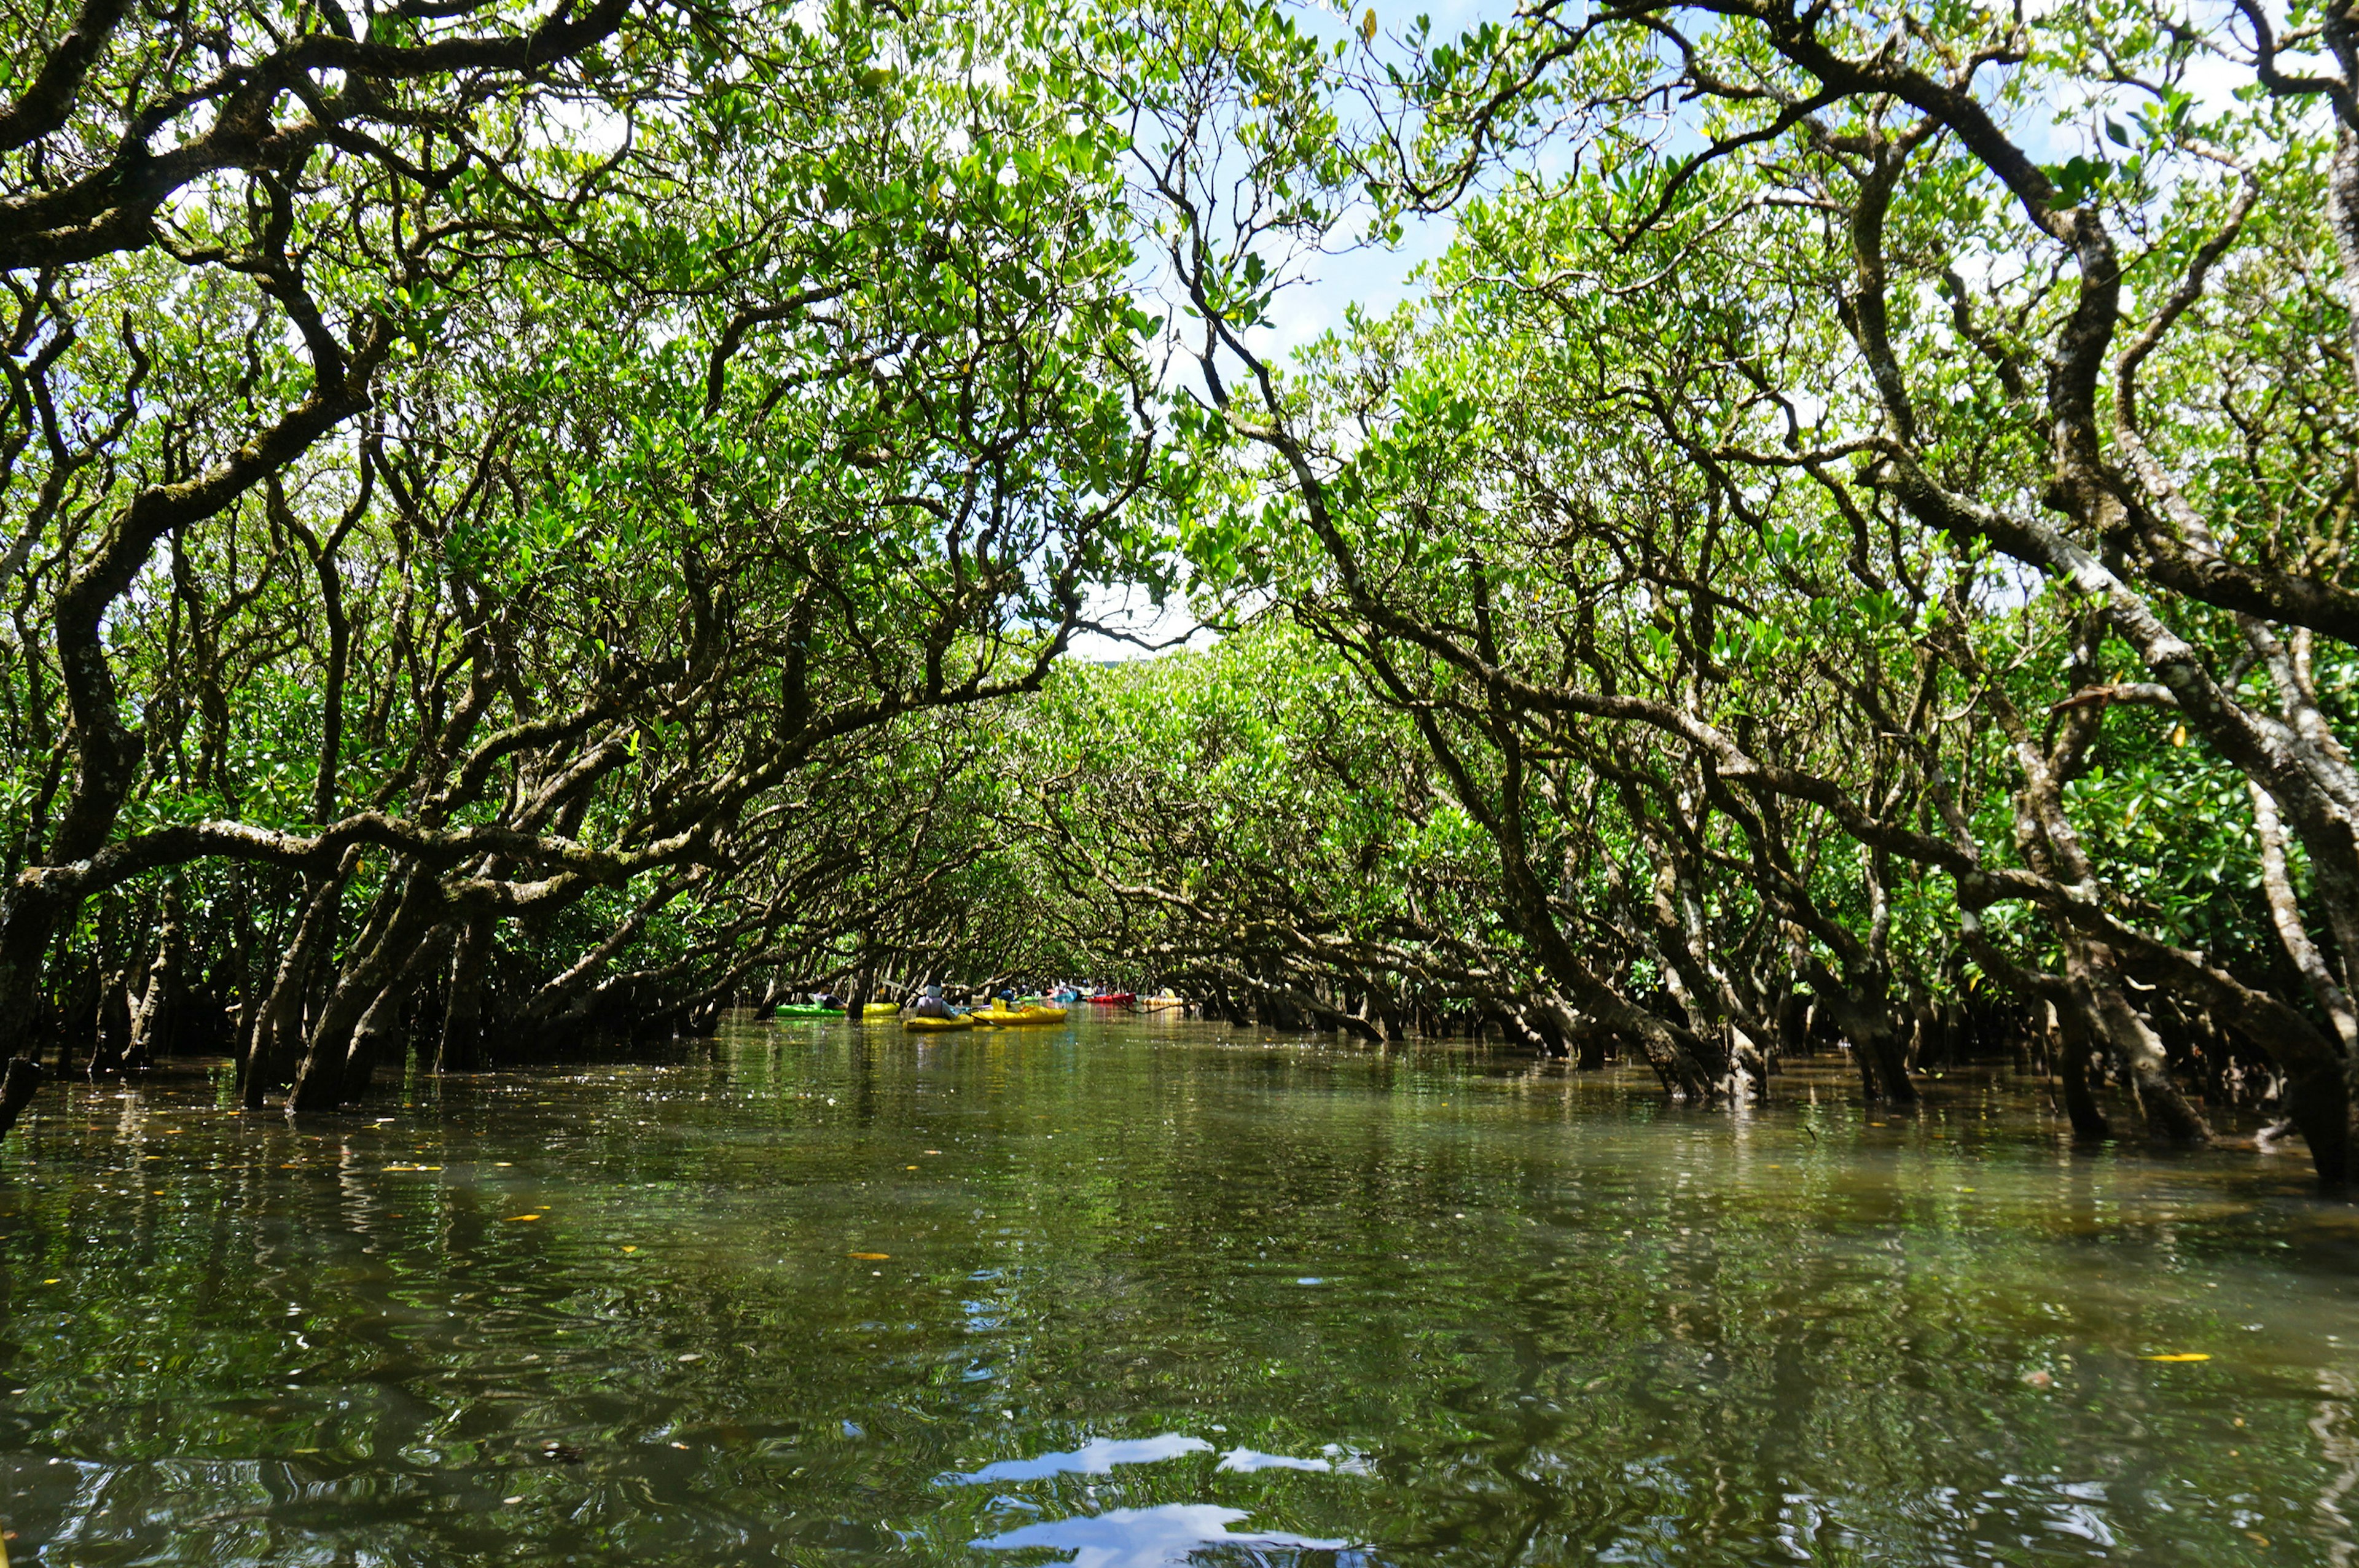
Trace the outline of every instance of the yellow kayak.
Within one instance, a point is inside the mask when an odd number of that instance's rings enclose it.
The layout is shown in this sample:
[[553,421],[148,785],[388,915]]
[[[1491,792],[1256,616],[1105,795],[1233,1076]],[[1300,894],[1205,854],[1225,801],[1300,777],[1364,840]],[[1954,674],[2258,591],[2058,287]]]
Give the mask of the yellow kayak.
[[862,1016],[865,1018],[879,1018],[895,1016],[900,1011],[900,1004],[892,1002],[870,1002],[864,1007]]
[[975,1023],[1013,1026],[1054,1024],[1064,1022],[1067,1016],[1067,1009],[1044,1006],[1028,1006],[1016,1011],[997,1007],[976,1011],[970,1015]]
[[962,1016],[943,1018],[912,1015],[903,1019],[903,1027],[909,1032],[950,1032],[973,1029],[975,1021],[971,1017]]

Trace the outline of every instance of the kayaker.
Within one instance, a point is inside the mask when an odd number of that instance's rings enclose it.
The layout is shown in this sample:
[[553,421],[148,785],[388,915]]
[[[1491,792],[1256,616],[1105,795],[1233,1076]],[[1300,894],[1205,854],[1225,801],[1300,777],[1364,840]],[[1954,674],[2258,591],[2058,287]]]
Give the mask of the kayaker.
[[929,982],[925,989],[925,996],[908,1011],[911,1017],[947,1019],[956,1016],[944,998],[941,985]]

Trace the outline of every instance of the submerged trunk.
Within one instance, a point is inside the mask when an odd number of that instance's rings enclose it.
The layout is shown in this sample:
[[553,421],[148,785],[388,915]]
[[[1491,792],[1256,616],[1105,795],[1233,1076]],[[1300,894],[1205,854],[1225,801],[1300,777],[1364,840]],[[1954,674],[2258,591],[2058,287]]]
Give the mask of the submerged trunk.
[[427,978],[439,965],[451,946],[448,925],[437,929],[414,949],[407,964],[367,1009],[354,1029],[344,1074],[344,1098],[349,1103],[366,1095],[378,1063],[392,1056],[400,1048],[410,1009]]
[[0,1074],[0,1136],[4,1136],[12,1129],[33,1097],[43,1077],[43,1070],[38,1059],[19,1055],[7,1061],[4,1074]]
[[158,938],[157,954],[148,972],[133,1023],[129,1060],[134,1066],[146,1067],[158,1057],[172,1054],[177,1047],[184,1010],[186,944],[179,902],[168,899],[166,920]]
[[314,879],[309,899],[293,940],[255,1020],[240,1074],[239,1097],[243,1108],[259,1110],[267,1093],[280,1084],[291,1070],[302,1040],[303,1012],[319,957],[328,946],[341,901],[344,877],[356,856],[354,851],[333,875]]
[[450,973],[449,996],[436,1061],[437,1073],[467,1073],[480,1070],[484,1064],[481,1022],[484,982],[492,944],[492,919],[484,914],[469,916],[461,927],[454,946]]
[[2088,1024],[2080,1009],[2069,1002],[2061,1010],[2049,1003],[2049,1019],[2058,1041],[2059,1074],[2067,1117],[2076,1141],[2099,1142],[2113,1137],[2110,1122],[2095,1101],[2089,1073],[2093,1054]]
[[334,985],[312,1029],[287,1104],[290,1111],[331,1110],[345,1098],[343,1077],[360,1020],[406,970],[444,908],[438,885],[431,873],[413,872],[399,894],[397,904],[368,946]]
[[103,980],[95,963],[86,963],[77,971],[74,984],[58,1021],[57,1075],[61,1077],[71,1074],[95,1046],[100,1016]]
[[2354,1090],[2345,1074],[2313,1073],[2287,1068],[2285,1075],[2284,1105],[2288,1119],[2301,1132],[2309,1147],[2321,1185],[2332,1190],[2343,1190],[2353,1179],[2352,1149],[2359,1141],[2359,1130],[2354,1128],[2354,1107],[2359,1107],[2359,1090]]
[[1907,1066],[1904,1044],[1881,984],[1873,983],[1856,991],[1835,983],[1831,976],[1821,978],[1819,998],[1853,1049],[1861,1076],[1863,1091],[1870,1102],[1883,1101],[1900,1107],[1915,1107],[1920,1098]]
[[103,981],[95,1037],[90,1065],[91,1076],[122,1072],[132,1044],[133,1016],[126,979],[122,972],[108,974]]
[[2109,951],[2097,942],[2071,941],[2066,945],[2067,972],[2077,1008],[2085,1015],[2085,1032],[2120,1068],[2132,1091],[2149,1136],[2158,1141],[2199,1146],[2211,1142],[2212,1130],[2171,1078],[2159,1039],[2126,1000]]

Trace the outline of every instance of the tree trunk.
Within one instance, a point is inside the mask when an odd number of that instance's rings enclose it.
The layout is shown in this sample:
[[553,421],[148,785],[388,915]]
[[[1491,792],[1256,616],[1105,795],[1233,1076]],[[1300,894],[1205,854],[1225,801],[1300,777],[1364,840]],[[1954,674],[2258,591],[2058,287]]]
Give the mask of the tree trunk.
[[2080,1011],[2085,1011],[2088,1033],[2121,1068],[2131,1087],[2149,1135],[2159,1141],[2201,1146],[2212,1140],[2209,1125],[2170,1078],[2160,1042],[2127,1000],[2108,949],[2094,941],[2069,939],[2065,945],[2067,974]]
[[1920,1098],[1908,1073],[1890,1010],[1885,1005],[1880,985],[1870,997],[1859,997],[1840,986],[1821,985],[1819,997],[1828,1007],[1837,1026],[1852,1045],[1862,1079],[1864,1092],[1870,1102],[1886,1101],[1899,1107],[1915,1107]]
[[390,1055],[401,1039],[410,1006],[425,979],[446,956],[451,942],[448,925],[437,929],[417,946],[407,964],[370,1006],[354,1029],[344,1074],[344,1099],[357,1101],[367,1094],[377,1063]]
[[2077,1007],[2070,1004],[2060,1010],[2049,1003],[2049,1019],[2059,1041],[2059,1073],[2067,1116],[2076,1142],[2099,1142],[2112,1138],[2111,1124],[2095,1101],[2089,1076],[2093,1050],[2089,1024]]
[[126,980],[121,971],[109,974],[103,980],[95,1041],[90,1065],[91,1076],[122,1072],[130,1047],[133,1026],[132,1009]]
[[182,944],[179,925],[175,922],[168,924],[155,960],[151,967],[134,1022],[128,1064],[143,1068],[160,1056],[171,1054],[175,1048],[182,1009]]
[[2354,1092],[2346,1073],[2285,1066],[2282,1103],[2288,1118],[2302,1134],[2310,1149],[2320,1184],[2330,1191],[2343,1190],[2353,1176],[2352,1149],[2359,1141],[2359,1130],[2354,1130],[2354,1107],[2359,1107],[2359,1092]]
[[19,1056],[9,1060],[0,1079],[0,1137],[4,1137],[14,1127],[37,1090],[43,1077],[43,1069],[36,1058]]
[[287,1102],[289,1112],[330,1110],[344,1099],[343,1076],[360,1020],[402,975],[444,911],[438,881],[430,872],[414,871],[408,877],[394,910],[374,939],[333,987],[313,1027]]
[[102,978],[95,963],[86,963],[77,971],[74,985],[60,1017],[56,1073],[60,1078],[76,1071],[76,1065],[95,1049],[102,1003]]
[[454,946],[444,1025],[437,1054],[437,1073],[470,1073],[483,1069],[484,1056],[481,1021],[484,981],[492,946],[493,918],[487,913],[469,916],[461,927]]
[[328,944],[341,901],[344,879],[357,858],[357,850],[348,852],[343,863],[330,876],[312,879],[310,894],[293,939],[256,1017],[242,1065],[239,1087],[239,1101],[245,1109],[261,1109],[266,1095],[282,1082],[300,1047],[302,1013],[319,956]]

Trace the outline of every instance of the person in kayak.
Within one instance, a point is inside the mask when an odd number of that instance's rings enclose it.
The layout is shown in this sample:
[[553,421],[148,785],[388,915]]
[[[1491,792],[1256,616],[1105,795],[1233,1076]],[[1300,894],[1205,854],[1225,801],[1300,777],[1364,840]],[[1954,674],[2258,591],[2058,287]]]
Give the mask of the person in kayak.
[[924,1018],[948,1019],[956,1015],[944,998],[941,986],[938,983],[929,983],[925,989],[925,996],[909,1009],[909,1016]]

